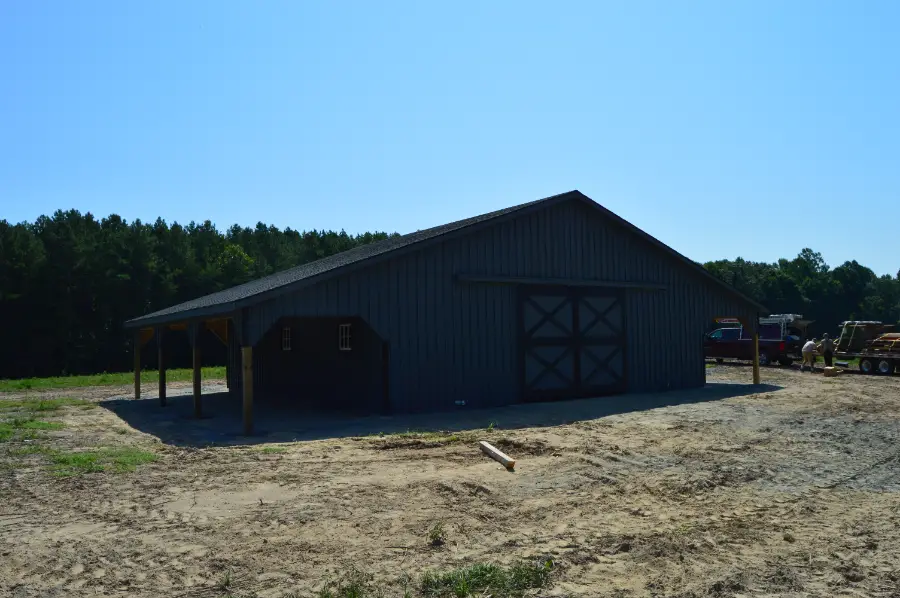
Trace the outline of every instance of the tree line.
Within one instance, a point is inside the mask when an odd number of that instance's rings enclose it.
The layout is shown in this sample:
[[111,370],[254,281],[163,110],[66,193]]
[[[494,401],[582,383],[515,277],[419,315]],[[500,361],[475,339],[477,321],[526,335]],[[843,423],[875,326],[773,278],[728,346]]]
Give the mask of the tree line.
[[[184,226],[159,219],[154,223],[128,222],[115,214],[99,220],[90,214],[70,209],[18,225],[0,220],[0,327],[0,378],[10,378],[122,371],[131,370],[131,338],[122,327],[125,320],[364,244],[388,238],[391,234],[381,232],[350,235],[346,232],[282,229],[260,223],[254,228],[233,226],[222,232],[209,221]],[[817,329],[832,331],[844,319],[869,319],[900,323],[900,277],[880,276],[854,261],[830,269],[820,254],[805,248],[796,258],[771,264],[736,260],[721,260],[704,264],[710,272],[771,309],[773,313],[801,313],[817,322]],[[172,342],[170,367],[188,367],[191,363],[187,341]],[[203,350],[206,363],[224,363],[224,349],[213,341]],[[155,366],[153,346],[146,348],[147,366]]]
[[816,322],[810,327],[810,333],[819,336],[824,332],[835,334],[841,322],[848,320],[875,320],[893,324],[900,323],[900,270],[896,276],[886,275],[878,276],[870,269],[853,260],[833,268],[828,266],[819,252],[805,247],[794,260],[781,259],[776,263],[753,262],[740,259],[708,262],[703,266],[717,277],[769,308],[772,313],[798,313]]
[[[0,220],[0,327],[0,378],[11,378],[123,371],[132,370],[131,335],[122,326],[126,320],[364,244],[390,237],[384,232],[350,235],[346,232],[282,229],[260,223],[253,229],[234,225],[222,233],[209,221],[184,226],[158,219],[153,224],[136,220],[129,223],[115,214],[99,220],[89,213],[71,210],[40,217],[34,222],[13,224]],[[166,345],[171,354],[168,367],[190,367],[189,344],[173,340]],[[225,349],[214,340],[204,345],[205,363],[225,363]],[[155,346],[145,348],[147,366],[155,367]]]

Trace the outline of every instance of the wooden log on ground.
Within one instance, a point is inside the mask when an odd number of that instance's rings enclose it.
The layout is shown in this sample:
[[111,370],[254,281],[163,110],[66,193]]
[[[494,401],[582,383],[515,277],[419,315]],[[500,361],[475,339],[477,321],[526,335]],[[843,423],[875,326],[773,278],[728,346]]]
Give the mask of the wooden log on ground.
[[504,465],[507,469],[512,470],[515,466],[516,461],[508,456],[498,449],[486,441],[480,441],[479,443],[482,451],[488,456]]
[[840,374],[841,370],[835,367],[825,367],[824,369],[824,373],[825,377],[832,377],[837,376]]

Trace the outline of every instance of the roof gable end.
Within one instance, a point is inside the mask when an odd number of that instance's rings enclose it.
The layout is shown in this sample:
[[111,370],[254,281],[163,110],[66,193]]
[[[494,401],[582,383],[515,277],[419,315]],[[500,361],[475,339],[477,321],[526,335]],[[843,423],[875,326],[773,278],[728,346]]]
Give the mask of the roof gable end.
[[474,233],[485,228],[532,211],[543,210],[567,201],[578,201],[598,212],[613,223],[635,234],[656,248],[672,256],[725,290],[764,311],[763,307],[712,275],[704,268],[602,206],[577,190],[561,194],[462,220],[361,246],[189,301],[130,320],[125,323],[127,329],[189,319],[222,315],[233,311],[338,275],[441,242]]

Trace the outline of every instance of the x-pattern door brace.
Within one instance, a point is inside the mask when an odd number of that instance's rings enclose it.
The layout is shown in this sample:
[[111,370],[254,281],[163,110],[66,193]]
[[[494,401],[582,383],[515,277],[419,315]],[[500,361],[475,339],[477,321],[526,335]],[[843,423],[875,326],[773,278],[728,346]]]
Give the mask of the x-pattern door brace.
[[541,364],[544,368],[536,377],[529,382],[529,385],[533,387],[545,377],[549,371],[562,381],[570,385],[575,382],[570,377],[566,377],[559,371],[557,367],[561,361],[571,353],[571,348],[565,348],[557,358],[551,362],[544,359],[533,351],[528,354],[530,358]]
[[570,329],[563,326],[555,317],[565,306],[571,304],[571,300],[567,297],[561,297],[560,302],[556,307],[549,311],[545,309],[535,301],[533,297],[527,298],[527,304],[537,311],[540,317],[539,321],[530,328],[527,332],[528,337],[533,337],[534,333],[542,327],[544,323],[549,323],[557,328],[564,334],[568,335],[572,333]]
[[621,380],[621,376],[609,366],[613,358],[615,358],[620,352],[620,347],[614,347],[614,350],[610,352],[607,356],[602,359],[598,359],[590,350],[583,350],[581,354],[586,356],[594,363],[595,368],[587,378],[589,379],[600,370],[604,370],[614,378],[617,382]]
[[618,301],[614,299],[611,301],[609,306],[601,312],[598,310],[585,298],[579,302],[579,309],[583,306],[587,308],[593,315],[593,318],[587,326],[582,326],[582,331],[590,331],[597,323],[602,321],[611,330],[616,334],[620,334],[621,331],[606,317],[612,310],[618,306]]

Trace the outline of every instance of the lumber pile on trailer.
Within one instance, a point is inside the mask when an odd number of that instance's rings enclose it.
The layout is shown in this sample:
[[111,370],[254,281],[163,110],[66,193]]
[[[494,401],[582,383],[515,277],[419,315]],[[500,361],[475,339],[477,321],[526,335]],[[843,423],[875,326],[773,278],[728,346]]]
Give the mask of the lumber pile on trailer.
[[879,321],[847,321],[843,323],[841,334],[836,343],[836,352],[841,353],[857,353],[862,351],[866,348],[868,343],[889,332],[892,327],[891,325],[886,325]]
[[889,334],[884,334],[867,343],[866,348],[866,353],[871,353],[875,354],[884,353],[900,353],[900,333],[887,333]]

